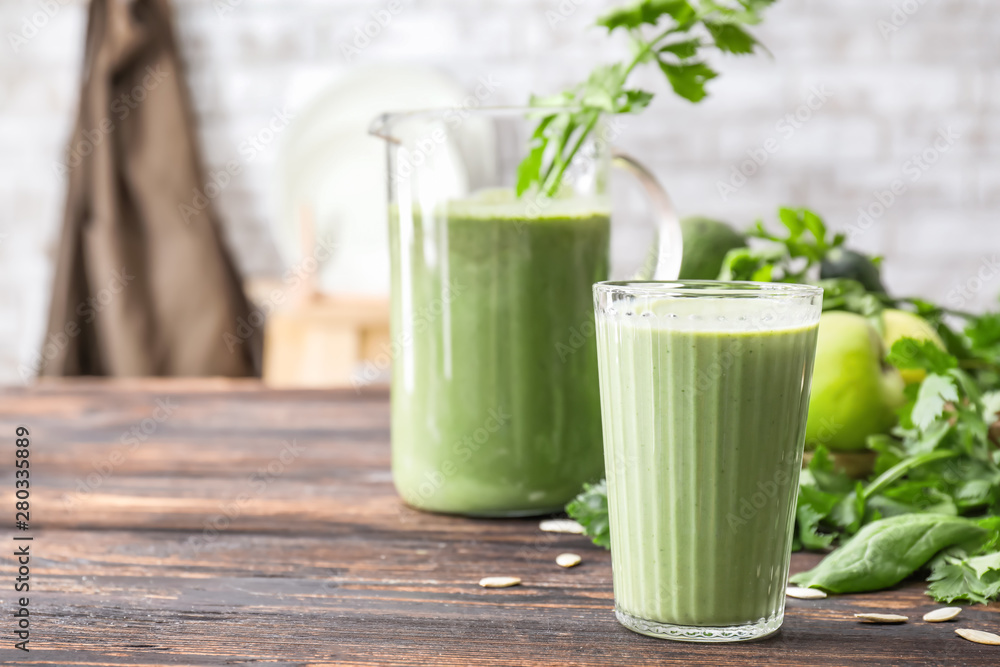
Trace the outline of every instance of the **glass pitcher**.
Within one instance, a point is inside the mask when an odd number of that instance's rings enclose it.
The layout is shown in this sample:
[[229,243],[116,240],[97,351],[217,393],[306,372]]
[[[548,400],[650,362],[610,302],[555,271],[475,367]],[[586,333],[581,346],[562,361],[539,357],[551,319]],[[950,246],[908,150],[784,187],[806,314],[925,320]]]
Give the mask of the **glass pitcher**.
[[380,116],[370,131],[387,142],[391,269],[391,333],[394,351],[391,402],[392,470],[396,488],[405,503],[422,510],[478,516],[522,516],[557,512],[587,483],[602,478],[604,470],[592,284],[608,279],[611,217],[610,166],[622,166],[640,179],[659,214],[657,241],[637,277],[669,280],[678,277],[682,246],[680,227],[666,194],[647,170],[630,158],[610,150],[611,126],[599,124],[566,170],[556,196],[514,195],[517,170],[536,122],[527,108],[422,110]]

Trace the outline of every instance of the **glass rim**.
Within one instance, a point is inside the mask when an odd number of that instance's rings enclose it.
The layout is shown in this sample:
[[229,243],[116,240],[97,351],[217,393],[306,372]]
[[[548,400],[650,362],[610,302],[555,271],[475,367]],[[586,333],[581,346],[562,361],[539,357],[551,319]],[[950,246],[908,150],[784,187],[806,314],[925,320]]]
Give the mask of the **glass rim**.
[[638,296],[650,296],[668,298],[773,298],[790,299],[823,296],[823,287],[796,283],[779,283],[744,281],[698,280],[628,280],[626,281],[604,281],[593,284],[594,294],[605,294],[620,293]]
[[580,107],[562,106],[540,106],[516,105],[490,106],[477,106],[471,107],[458,105],[447,107],[435,107],[401,110],[386,111],[378,114],[369,124],[369,134],[380,137],[385,138],[392,126],[399,121],[423,118],[439,118],[451,113],[492,117],[518,116],[526,120],[534,120],[547,114],[579,111]]

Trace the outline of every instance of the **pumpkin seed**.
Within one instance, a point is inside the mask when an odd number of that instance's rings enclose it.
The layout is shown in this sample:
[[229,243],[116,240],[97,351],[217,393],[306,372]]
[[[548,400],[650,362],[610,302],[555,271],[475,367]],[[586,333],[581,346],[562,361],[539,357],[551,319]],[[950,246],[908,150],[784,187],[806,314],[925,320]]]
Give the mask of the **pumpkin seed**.
[[813,588],[808,588],[793,586],[788,586],[786,589],[786,596],[801,599],[823,599],[827,598],[827,594],[821,590]]
[[867,622],[873,623],[890,624],[905,623],[909,620],[907,616],[895,614],[871,613],[855,613],[854,617]]
[[568,568],[573,567],[581,563],[582,559],[579,555],[571,553],[563,553],[556,557],[556,563],[563,568]]
[[923,616],[923,620],[927,622],[943,622],[951,620],[957,617],[962,610],[960,607],[946,607],[944,608],[940,608],[927,613]]
[[479,581],[479,585],[485,588],[504,588],[518,585],[521,583],[521,579],[517,577],[506,577],[501,576],[497,577],[487,577],[483,578]]
[[955,629],[956,634],[969,641],[981,644],[1000,646],[1000,635],[973,629]]
[[586,534],[583,526],[574,520],[568,519],[551,519],[542,521],[539,526],[542,531],[548,532],[574,534]]

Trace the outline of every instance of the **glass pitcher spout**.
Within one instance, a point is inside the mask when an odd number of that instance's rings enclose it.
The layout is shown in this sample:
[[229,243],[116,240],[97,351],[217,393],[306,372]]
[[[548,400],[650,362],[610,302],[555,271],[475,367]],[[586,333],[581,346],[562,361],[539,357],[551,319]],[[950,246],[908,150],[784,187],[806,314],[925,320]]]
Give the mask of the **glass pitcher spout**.
[[399,140],[394,137],[390,134],[391,129],[394,119],[399,115],[392,113],[383,113],[372,120],[369,126],[368,131],[369,135],[380,138],[390,143],[394,143],[398,144]]

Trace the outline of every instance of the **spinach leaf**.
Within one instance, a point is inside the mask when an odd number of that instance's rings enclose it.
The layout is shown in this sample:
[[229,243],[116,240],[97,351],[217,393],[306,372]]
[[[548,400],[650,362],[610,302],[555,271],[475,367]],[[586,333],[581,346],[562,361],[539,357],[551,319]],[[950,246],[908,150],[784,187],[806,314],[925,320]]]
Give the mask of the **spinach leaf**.
[[835,593],[847,593],[879,590],[893,586],[922,567],[938,552],[953,545],[980,542],[989,536],[989,531],[971,520],[954,516],[938,514],[906,514],[876,521],[867,525],[845,544],[828,556],[815,569],[795,575],[790,581],[802,586],[820,588]]

